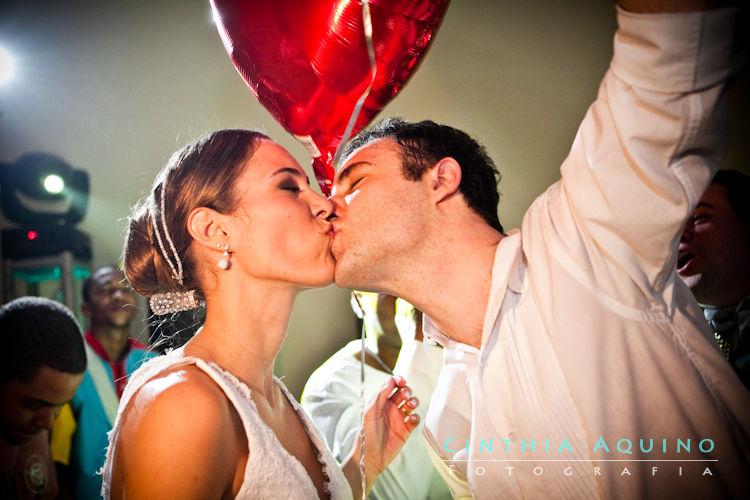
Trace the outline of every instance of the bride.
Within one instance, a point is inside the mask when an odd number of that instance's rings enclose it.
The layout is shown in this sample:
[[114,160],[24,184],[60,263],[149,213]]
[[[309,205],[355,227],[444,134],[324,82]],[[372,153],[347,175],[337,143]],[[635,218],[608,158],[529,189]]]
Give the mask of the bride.
[[[307,288],[326,286],[332,282],[334,263],[329,251],[332,233],[328,220],[332,204],[311,189],[303,169],[287,151],[258,132],[225,129],[206,136],[175,153],[155,181],[152,192],[131,218],[124,251],[124,269],[133,288],[150,299],[153,311],[162,314],[206,305],[205,321],[200,331],[183,347],[148,362],[133,375],[122,398],[103,471],[105,498],[348,498],[361,496],[359,448],[339,467],[318,432],[279,379],[274,376],[274,364],[285,337],[296,294]],[[412,412],[418,403],[403,380],[391,378],[368,406],[365,427],[365,489],[395,456],[419,420]]]

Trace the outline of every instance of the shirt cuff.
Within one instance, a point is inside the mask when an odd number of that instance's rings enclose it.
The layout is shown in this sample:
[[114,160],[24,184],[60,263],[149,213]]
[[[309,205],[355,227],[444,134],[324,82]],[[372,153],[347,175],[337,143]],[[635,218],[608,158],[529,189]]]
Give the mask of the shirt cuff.
[[403,342],[394,370],[394,374],[400,375],[405,378],[407,383],[421,402],[425,409],[440,372],[442,365],[442,349],[435,346],[428,346],[418,341],[412,339]]

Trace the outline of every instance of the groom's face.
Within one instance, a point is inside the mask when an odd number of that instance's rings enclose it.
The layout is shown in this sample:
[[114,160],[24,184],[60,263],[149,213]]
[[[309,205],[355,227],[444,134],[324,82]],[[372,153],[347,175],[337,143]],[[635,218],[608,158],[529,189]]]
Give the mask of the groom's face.
[[419,241],[424,217],[423,203],[425,199],[424,181],[409,181],[402,175],[402,160],[400,147],[394,139],[386,138],[371,143],[355,151],[343,162],[343,166],[335,177],[331,198],[335,205],[333,256],[336,260],[335,279],[337,285],[362,290],[385,291],[397,276],[402,257],[409,254]]

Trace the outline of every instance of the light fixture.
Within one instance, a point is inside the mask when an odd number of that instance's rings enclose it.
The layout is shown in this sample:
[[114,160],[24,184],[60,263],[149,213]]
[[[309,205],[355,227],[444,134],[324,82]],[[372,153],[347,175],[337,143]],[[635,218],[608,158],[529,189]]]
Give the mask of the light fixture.
[[89,185],[88,175],[85,171],[74,169],[59,157],[44,153],[34,153],[21,156],[12,164],[0,164],[0,200],[3,213],[8,220],[24,224],[75,224],[84,217],[88,203]]

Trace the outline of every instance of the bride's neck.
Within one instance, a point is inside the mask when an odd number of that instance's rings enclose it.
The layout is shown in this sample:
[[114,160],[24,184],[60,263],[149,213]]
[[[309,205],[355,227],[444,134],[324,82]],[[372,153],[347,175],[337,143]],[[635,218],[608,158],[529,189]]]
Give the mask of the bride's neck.
[[197,356],[213,362],[232,373],[255,391],[272,395],[274,386],[273,377],[274,364],[286,336],[294,300],[296,293],[282,293],[278,290],[267,290],[261,291],[256,288],[253,292],[225,294],[224,296],[210,295],[206,297],[206,319],[202,328],[186,346],[186,354]]

